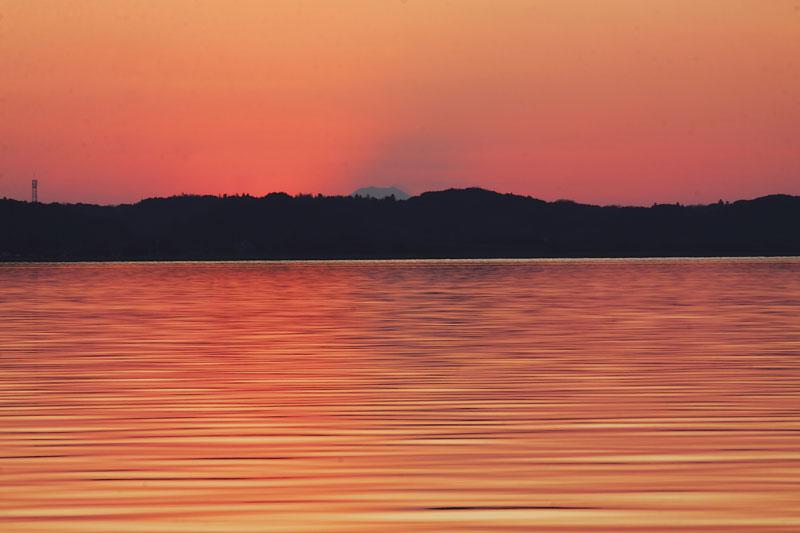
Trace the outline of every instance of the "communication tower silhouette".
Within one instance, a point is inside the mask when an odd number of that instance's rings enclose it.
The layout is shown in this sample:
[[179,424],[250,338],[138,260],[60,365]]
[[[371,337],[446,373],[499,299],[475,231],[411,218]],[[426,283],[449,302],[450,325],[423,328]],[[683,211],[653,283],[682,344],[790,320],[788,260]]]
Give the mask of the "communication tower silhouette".
[[38,203],[38,180],[33,178],[32,183],[32,203]]

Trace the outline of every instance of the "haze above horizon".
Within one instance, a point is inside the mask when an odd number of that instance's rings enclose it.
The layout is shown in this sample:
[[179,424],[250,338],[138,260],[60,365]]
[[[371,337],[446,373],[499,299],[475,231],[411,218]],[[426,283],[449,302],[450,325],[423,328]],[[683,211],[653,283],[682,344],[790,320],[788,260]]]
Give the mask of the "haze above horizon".
[[507,0],[503,2],[416,0],[378,3],[356,0],[312,4],[289,0],[236,2],[178,0],[157,4],[87,0],[75,2],[0,0],[0,196],[30,199],[30,179],[39,177],[42,202],[122,203],[183,193],[264,195],[268,192],[346,194],[368,185],[394,185],[413,195],[428,190],[475,186],[550,200],[565,198],[595,204],[705,203],[758,197],[775,193],[800,194],[800,52],[800,4],[795,0],[721,2],[704,0],[646,3],[635,0],[610,0],[603,3]]

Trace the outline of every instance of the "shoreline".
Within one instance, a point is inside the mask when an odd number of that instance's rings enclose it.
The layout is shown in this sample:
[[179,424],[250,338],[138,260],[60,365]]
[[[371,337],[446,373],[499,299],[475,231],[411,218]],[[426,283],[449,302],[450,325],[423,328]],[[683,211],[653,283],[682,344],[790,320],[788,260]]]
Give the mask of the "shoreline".
[[731,262],[790,261],[800,261],[800,255],[701,256],[600,256],[568,257],[564,256],[554,257],[469,257],[457,258],[449,257],[433,258],[429,257],[417,258],[291,258],[269,259],[118,259],[54,260],[32,260],[0,261],[0,267],[7,265],[20,265],[123,264],[241,264],[320,263],[449,263],[530,263],[607,262],[661,262],[680,261],[684,262],[723,261]]

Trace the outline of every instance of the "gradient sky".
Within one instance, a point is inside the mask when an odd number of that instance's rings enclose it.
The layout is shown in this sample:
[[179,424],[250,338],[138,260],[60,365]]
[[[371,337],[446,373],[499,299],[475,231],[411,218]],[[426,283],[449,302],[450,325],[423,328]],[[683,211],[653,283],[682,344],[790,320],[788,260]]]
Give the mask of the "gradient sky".
[[273,191],[345,194],[363,185],[396,185],[412,193],[452,186],[479,186],[551,199],[566,198],[595,203],[709,202],[782,192],[800,194],[800,0],[589,0],[517,1],[513,0],[89,1],[0,0],[0,197],[29,198],[31,177],[40,178],[41,200],[113,203],[184,192],[264,194]]

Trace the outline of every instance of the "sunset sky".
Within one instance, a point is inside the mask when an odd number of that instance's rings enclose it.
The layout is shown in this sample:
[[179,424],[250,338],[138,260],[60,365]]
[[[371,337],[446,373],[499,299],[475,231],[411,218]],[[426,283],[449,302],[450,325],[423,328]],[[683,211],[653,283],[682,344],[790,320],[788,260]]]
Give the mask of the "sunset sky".
[[800,0],[551,0],[460,0],[58,1],[0,0],[0,197],[29,198],[31,177],[40,178],[41,201],[117,203],[179,193],[267,193],[273,191],[345,194],[364,185],[395,185],[412,193],[455,186],[478,186],[553,200],[563,198],[595,203],[705,202],[753,197],[778,192],[800,194]]

